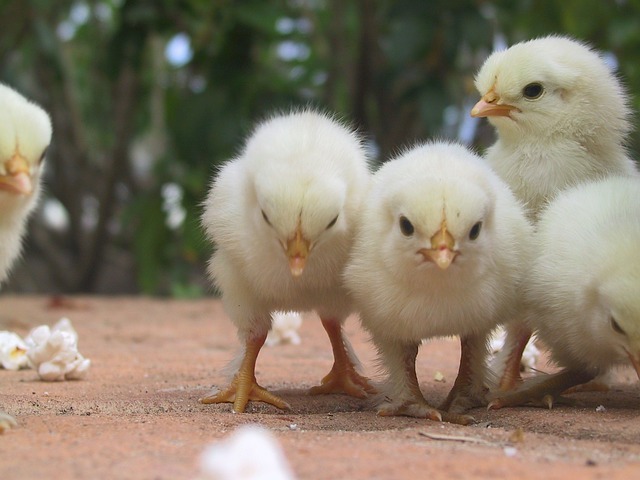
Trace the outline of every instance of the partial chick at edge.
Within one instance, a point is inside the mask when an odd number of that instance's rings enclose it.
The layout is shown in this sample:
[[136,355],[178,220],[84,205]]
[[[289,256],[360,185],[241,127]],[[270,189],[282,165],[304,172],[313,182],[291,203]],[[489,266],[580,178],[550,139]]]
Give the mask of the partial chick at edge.
[[[637,168],[627,154],[625,143],[632,127],[630,99],[623,86],[601,54],[588,45],[569,37],[553,35],[518,43],[505,50],[497,51],[488,57],[476,75],[475,83],[481,98],[471,111],[473,117],[486,117],[496,130],[497,140],[486,152],[485,158],[492,167],[510,186],[519,200],[526,206],[528,216],[535,223],[543,209],[559,192],[588,180],[594,180],[611,175],[637,176]],[[497,391],[508,391],[521,383],[520,360],[532,332],[520,319],[515,319],[506,326],[507,333],[504,347],[491,364],[498,380],[493,388]]]
[[[428,143],[411,149],[384,164],[374,176],[373,186],[365,202],[352,255],[344,274],[346,284],[356,301],[362,324],[371,334],[386,378],[381,388],[378,410],[380,415],[404,415],[469,424],[473,419],[464,413],[473,407],[485,404],[486,361],[489,333],[497,325],[509,320],[517,311],[521,278],[526,267],[532,230],[521,206],[504,182],[476,155],[460,145],[444,143]],[[440,408],[435,408],[423,397],[414,367],[422,339],[460,335],[462,351],[458,376],[450,393]]]
[[244,347],[234,378],[226,389],[201,400],[205,403],[232,402],[234,411],[243,412],[249,400],[263,401],[279,408],[289,408],[288,403],[259,386],[255,378],[255,363],[271,325],[271,313],[277,310],[316,311],[329,337],[334,355],[334,366],[319,386],[311,389],[311,394],[340,392],[362,397],[373,390],[368,380],[357,371],[358,362],[342,330],[342,323],[355,310],[340,279],[352,245],[355,222],[370,181],[369,168],[361,139],[354,131],[327,115],[309,110],[301,110],[273,117],[259,124],[248,139],[240,155],[225,164],[214,179],[206,201],[202,221],[208,236],[217,247],[208,267],[211,278],[221,292],[225,310],[238,329],[238,334]]
[[534,261],[526,280],[525,298],[529,307],[528,324],[549,349],[553,360],[562,370],[556,374],[539,376],[526,382],[514,391],[499,396],[490,403],[493,408],[531,403],[550,407],[565,390],[592,380],[617,365],[632,365],[640,378],[640,235],[640,178],[610,177],[602,180],[578,186],[561,193],[542,214],[537,226]]
[[[0,284],[6,280],[11,267],[19,256],[29,214],[33,211],[37,203],[40,189],[40,182],[45,152],[51,141],[52,131],[50,118],[44,110],[8,86],[0,84]],[[0,433],[14,426],[16,422],[10,415],[0,411]]]

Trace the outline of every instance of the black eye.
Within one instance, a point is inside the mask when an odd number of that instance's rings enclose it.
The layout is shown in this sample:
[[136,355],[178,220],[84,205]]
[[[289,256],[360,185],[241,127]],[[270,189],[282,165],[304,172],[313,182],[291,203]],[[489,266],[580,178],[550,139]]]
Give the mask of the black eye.
[[480,233],[482,226],[482,222],[479,221],[472,227],[469,233],[469,240],[473,240],[477,239]]
[[261,210],[262,216],[266,223],[270,226],[271,226],[269,219],[264,211],[265,210]]
[[326,228],[327,230],[334,226],[336,223],[338,219],[338,215],[336,215],[336,217],[328,224]]
[[621,328],[615,319],[612,316],[610,320],[612,329],[617,333],[622,335],[626,335],[625,331]]
[[536,99],[540,97],[544,91],[543,86],[539,83],[530,83],[524,87],[522,92],[524,97],[531,100]]
[[414,231],[414,227],[410,221],[404,216],[400,216],[399,220],[399,224],[401,232],[406,236],[409,236],[413,235]]

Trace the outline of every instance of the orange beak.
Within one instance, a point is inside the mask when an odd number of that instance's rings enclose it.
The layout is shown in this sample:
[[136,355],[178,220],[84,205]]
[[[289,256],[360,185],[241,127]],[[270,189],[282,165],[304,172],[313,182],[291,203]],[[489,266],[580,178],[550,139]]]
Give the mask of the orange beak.
[[421,249],[417,252],[423,255],[425,261],[433,261],[439,268],[443,270],[447,269],[456,257],[458,253],[455,249],[455,240],[451,234],[446,230],[446,221],[443,220],[440,230],[431,237],[431,249]]
[[303,273],[308,255],[310,250],[310,243],[302,234],[300,225],[297,226],[294,236],[287,241],[286,249],[286,253],[289,259],[289,264],[292,276],[299,277]]
[[33,190],[33,186],[30,174],[29,166],[25,158],[16,152],[9,160],[4,163],[6,174],[0,176],[0,189],[2,189],[15,194],[24,195],[30,194]]
[[631,354],[633,353],[627,352],[627,353],[629,358],[637,374],[639,379],[640,379],[640,358],[636,355]]
[[493,86],[475,105],[469,114],[474,117],[504,116],[509,117],[513,110],[518,110],[517,108],[511,105],[497,103],[500,101],[500,97],[495,92]]

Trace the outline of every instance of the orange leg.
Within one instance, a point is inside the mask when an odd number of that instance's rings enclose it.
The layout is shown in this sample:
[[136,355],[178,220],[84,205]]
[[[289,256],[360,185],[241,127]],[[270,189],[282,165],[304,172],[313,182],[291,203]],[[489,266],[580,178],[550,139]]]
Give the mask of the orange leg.
[[507,356],[504,359],[504,370],[498,385],[498,391],[505,392],[512,390],[522,383],[522,377],[520,371],[521,362],[523,353],[531,337],[532,333],[530,329],[524,325],[514,323],[507,326],[504,348]]
[[290,409],[290,406],[284,401],[257,384],[255,376],[255,366],[258,355],[266,339],[266,334],[257,337],[253,337],[246,340],[244,356],[240,367],[228,388],[218,393],[207,396],[199,401],[204,404],[233,402],[233,411],[237,413],[243,413],[248,401],[259,401],[267,403],[281,409]]
[[551,409],[555,401],[557,403],[562,400],[561,394],[570,388],[590,381],[595,377],[595,373],[582,370],[574,370],[566,369],[555,374],[542,376],[530,379],[522,384],[519,388],[496,398],[491,401],[488,406],[489,409],[497,409],[505,407],[526,405],[530,404],[534,406],[541,406]]
[[378,407],[378,416],[407,416],[467,425],[475,421],[472,417],[439,410],[429,404],[423,396],[418,382],[415,365],[419,345],[386,344],[381,350],[390,373],[387,393],[384,400]]
[[461,338],[461,356],[458,374],[451,390],[440,409],[454,416],[461,417],[454,423],[473,422],[473,417],[459,414],[473,408],[485,404],[484,394],[485,364],[487,351],[486,335],[476,335]]
[[[418,345],[406,345],[404,346],[394,346],[392,351],[387,349],[387,355],[393,355],[393,361],[394,365],[398,360],[398,378],[393,379],[394,382],[400,382],[402,386],[401,400],[388,398],[380,407],[378,411],[378,416],[407,416],[419,418],[424,418],[435,421],[443,421],[442,413],[428,403],[422,394],[417,377],[415,366],[416,359],[418,351]],[[392,375],[396,374],[392,371]]]
[[322,324],[328,335],[331,343],[334,357],[334,363],[332,369],[322,380],[319,386],[312,387],[308,392],[313,395],[332,393],[342,393],[359,398],[364,398],[371,393],[375,393],[374,387],[369,383],[369,379],[359,374],[356,369],[353,361],[350,356],[346,340],[343,335],[341,323],[334,319],[322,319]]

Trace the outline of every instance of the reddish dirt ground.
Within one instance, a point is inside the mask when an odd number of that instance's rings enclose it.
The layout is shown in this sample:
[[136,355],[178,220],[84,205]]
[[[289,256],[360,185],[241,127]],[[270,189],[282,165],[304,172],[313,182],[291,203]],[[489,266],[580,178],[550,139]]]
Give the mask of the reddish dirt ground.
[[[624,479],[640,477],[640,420],[638,416],[638,387],[631,370],[621,371],[611,392],[575,394],[580,406],[560,406],[551,410],[523,408],[494,411],[474,410],[478,423],[467,427],[402,417],[378,417],[365,401],[338,395],[311,397],[304,393],[329,371],[332,358],[329,343],[319,321],[307,317],[300,330],[302,344],[265,347],[258,360],[257,381],[289,401],[293,410],[285,413],[263,404],[250,404],[246,414],[233,414],[229,405],[202,405],[197,400],[214,386],[227,383],[219,370],[233,357],[238,347],[234,329],[217,300],[174,301],[143,298],[75,297],[61,298],[4,296],[0,298],[0,330],[10,330],[24,336],[32,327],[42,324],[53,325],[62,315],[70,318],[79,335],[79,351],[93,362],[86,380],[51,383],[40,382],[34,370],[0,371],[0,407],[18,418],[19,426],[0,436],[0,479],[85,479],[89,478],[156,479],[195,479],[199,473],[199,457],[206,446],[226,436],[241,424],[257,423],[273,431],[298,479],[454,479],[471,478],[568,479]],[[444,398],[455,376],[460,348],[454,339],[442,339],[423,345],[418,360],[418,373],[425,396],[436,405]],[[369,375],[373,375],[374,352],[356,319],[349,319],[345,328]],[[444,373],[445,382],[435,382],[436,372]]]

